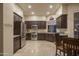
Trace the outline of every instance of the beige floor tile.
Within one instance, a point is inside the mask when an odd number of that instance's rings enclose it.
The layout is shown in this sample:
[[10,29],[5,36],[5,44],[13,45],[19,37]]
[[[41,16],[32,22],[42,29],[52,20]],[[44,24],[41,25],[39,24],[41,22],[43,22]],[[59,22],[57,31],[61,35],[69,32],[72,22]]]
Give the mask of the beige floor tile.
[[26,41],[26,45],[21,49],[17,51],[14,55],[15,56],[55,56],[55,52],[56,48],[54,43],[46,41]]

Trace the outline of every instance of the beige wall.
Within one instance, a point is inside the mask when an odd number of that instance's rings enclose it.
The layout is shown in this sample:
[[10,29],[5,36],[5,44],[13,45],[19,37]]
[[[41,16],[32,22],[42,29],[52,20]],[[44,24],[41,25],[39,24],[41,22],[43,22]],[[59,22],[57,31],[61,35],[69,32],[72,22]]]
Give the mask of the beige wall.
[[26,16],[25,19],[27,21],[47,21],[46,18],[46,16]]
[[63,11],[62,6],[63,5],[61,5],[58,10],[57,10],[55,14],[55,18],[60,17],[58,16],[62,15],[62,9]]
[[13,23],[14,19],[13,18],[13,12],[15,12],[21,16],[23,17],[23,13],[21,9],[17,6],[14,4],[9,4],[5,3],[4,5],[3,3],[3,49],[4,55],[13,55]]
[[10,4],[3,4],[3,49],[4,55],[12,55],[13,51],[13,13],[12,8]]
[[68,4],[62,4],[62,14],[67,14],[68,12]]

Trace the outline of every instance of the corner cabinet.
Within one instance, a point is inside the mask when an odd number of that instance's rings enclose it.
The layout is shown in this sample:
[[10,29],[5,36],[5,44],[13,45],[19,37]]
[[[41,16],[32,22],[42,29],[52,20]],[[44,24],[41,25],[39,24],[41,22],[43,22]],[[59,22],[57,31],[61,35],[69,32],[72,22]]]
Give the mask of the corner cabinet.
[[56,19],[57,28],[67,28],[67,14],[64,14],[60,16]]

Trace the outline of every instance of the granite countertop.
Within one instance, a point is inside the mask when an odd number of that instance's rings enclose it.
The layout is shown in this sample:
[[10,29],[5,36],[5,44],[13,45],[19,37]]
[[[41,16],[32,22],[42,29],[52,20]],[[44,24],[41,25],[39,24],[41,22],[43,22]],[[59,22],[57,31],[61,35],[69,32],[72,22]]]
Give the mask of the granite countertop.
[[[52,34],[57,34],[54,32],[39,32],[37,33],[41,33]],[[26,32],[29,33],[33,33],[31,32]]]
[[[38,34],[40,33],[43,34],[41,33],[52,34],[58,34],[55,32],[38,32]],[[67,36],[67,34],[65,34],[59,33],[60,36]],[[26,32],[29,33],[33,33],[31,32]]]
[[57,34],[54,32],[39,32],[37,33],[41,33],[52,34]]

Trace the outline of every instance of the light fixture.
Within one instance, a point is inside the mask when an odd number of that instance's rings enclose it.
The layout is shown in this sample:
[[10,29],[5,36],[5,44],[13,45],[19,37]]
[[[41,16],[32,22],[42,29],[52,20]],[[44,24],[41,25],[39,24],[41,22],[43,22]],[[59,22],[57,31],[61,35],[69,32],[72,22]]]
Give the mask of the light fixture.
[[28,8],[31,8],[33,6],[29,5],[28,4]]
[[51,6],[50,4],[49,8],[53,8],[52,4]]
[[47,15],[51,13],[49,12],[46,13]]
[[33,11],[32,14],[35,14]]

